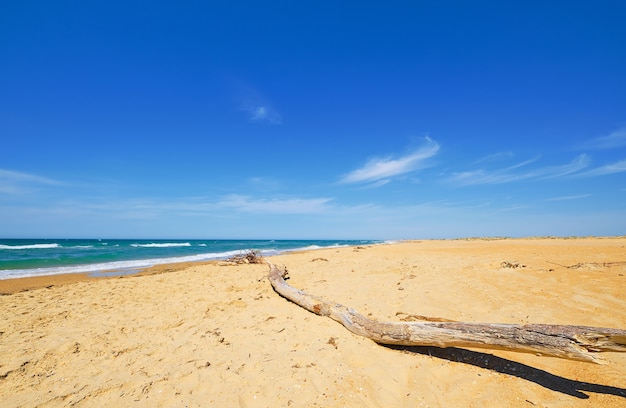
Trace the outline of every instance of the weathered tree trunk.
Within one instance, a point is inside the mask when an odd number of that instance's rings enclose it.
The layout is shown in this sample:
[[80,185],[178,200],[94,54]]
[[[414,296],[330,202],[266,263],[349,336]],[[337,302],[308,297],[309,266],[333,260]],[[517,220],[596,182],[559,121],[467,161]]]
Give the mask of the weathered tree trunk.
[[286,269],[281,270],[266,260],[270,268],[269,279],[275,291],[285,298],[318,315],[328,317],[340,323],[351,332],[370,339],[379,344],[417,346],[464,347],[499,349],[528,352],[596,363],[604,362],[591,353],[595,352],[610,351],[626,352],[626,330],[578,326],[534,324],[524,325],[451,322],[380,322],[367,318],[356,311],[343,305],[329,302],[292,287],[285,282]]

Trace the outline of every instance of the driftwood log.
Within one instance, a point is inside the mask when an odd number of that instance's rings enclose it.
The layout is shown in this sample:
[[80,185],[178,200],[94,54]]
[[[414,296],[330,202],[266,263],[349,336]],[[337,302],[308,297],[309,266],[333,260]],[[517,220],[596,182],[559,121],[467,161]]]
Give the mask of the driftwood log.
[[459,347],[498,349],[533,353],[602,364],[603,360],[592,353],[607,351],[626,352],[626,330],[579,326],[535,324],[522,325],[510,324],[471,323],[444,321],[408,322],[380,322],[368,318],[354,310],[340,304],[329,302],[288,285],[285,280],[287,269],[280,269],[266,260],[270,270],[268,277],[272,286],[277,293],[309,311],[321,316],[326,316],[340,323],[352,333],[368,338],[379,344],[413,346]]

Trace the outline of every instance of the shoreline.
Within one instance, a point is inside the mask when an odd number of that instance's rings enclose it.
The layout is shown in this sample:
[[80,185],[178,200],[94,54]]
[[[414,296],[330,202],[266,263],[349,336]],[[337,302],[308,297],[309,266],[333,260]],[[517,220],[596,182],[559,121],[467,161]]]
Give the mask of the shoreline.
[[130,274],[160,265],[190,262],[205,262],[225,260],[249,251],[261,252],[265,257],[287,252],[329,247],[336,247],[378,243],[372,240],[182,240],[178,243],[173,240],[99,240],[92,239],[72,240],[52,240],[43,244],[40,240],[0,239],[0,280],[36,277],[47,275],[76,274],[87,273],[97,275],[109,274],[114,275]]
[[[602,365],[503,350],[424,347],[386,347],[352,333],[331,319],[316,315],[282,298],[270,287],[267,265],[212,262],[160,266],[140,274],[55,284],[0,297],[0,308],[5,312],[0,323],[0,399],[8,406],[37,406],[43,408],[62,406],[154,406],[337,407],[461,406],[508,407],[548,406],[554,408],[622,407],[626,401],[626,353],[609,352],[598,355],[607,363]],[[274,265],[289,267],[289,285],[318,297],[353,309],[371,319],[383,322],[427,320],[434,317],[463,322],[517,324],[558,324],[625,329],[626,321],[626,239],[583,239],[420,240],[295,252],[267,257]]]
[[91,272],[82,272],[58,274],[2,279],[0,279],[0,296],[13,294],[36,289],[45,288],[95,280],[119,279],[128,278],[136,278],[144,276],[180,271],[193,266],[200,266],[222,262],[223,261],[207,261],[172,263],[154,265],[145,269],[139,269],[130,273],[116,270],[111,271]]
[[[7,295],[30,290],[93,280],[128,278],[132,278],[156,274],[179,271],[194,266],[217,264],[227,261],[223,259],[216,259],[212,260],[160,263],[144,268],[138,268],[126,271],[122,270],[108,270],[88,272],[80,272],[0,279],[0,296]],[[566,237],[550,236],[533,236],[517,238],[507,237],[472,237],[441,239],[423,239],[391,240],[381,241],[380,243],[364,244],[365,246],[378,245],[395,245],[403,243],[436,242],[450,242],[459,241],[463,242],[482,241],[488,242],[499,241],[540,241],[544,240],[549,242],[562,241],[601,240],[615,240],[626,239],[626,235],[622,236],[570,236]],[[330,249],[342,247],[320,247],[322,248],[308,249],[286,250],[270,256],[275,257],[292,253],[313,252],[319,250]],[[349,245],[345,248],[356,248],[360,245]]]

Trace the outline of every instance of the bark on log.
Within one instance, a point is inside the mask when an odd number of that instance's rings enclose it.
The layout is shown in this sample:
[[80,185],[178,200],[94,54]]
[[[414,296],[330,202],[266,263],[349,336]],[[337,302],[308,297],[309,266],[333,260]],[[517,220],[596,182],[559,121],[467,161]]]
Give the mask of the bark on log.
[[288,285],[284,279],[287,274],[286,268],[282,270],[266,260],[270,269],[268,277],[272,286],[277,293],[309,311],[321,316],[326,316],[340,323],[352,333],[368,338],[379,344],[414,346],[460,347],[500,349],[533,353],[602,364],[603,360],[592,353],[607,351],[626,352],[626,330],[579,326],[535,324],[524,325],[453,322],[380,322],[367,318],[356,311],[340,304],[329,302]]

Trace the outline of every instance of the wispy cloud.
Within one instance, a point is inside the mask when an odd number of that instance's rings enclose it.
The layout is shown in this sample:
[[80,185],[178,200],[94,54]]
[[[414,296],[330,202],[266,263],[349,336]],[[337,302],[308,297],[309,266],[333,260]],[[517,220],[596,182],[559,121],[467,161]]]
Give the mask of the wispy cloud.
[[464,185],[487,184],[497,184],[515,181],[530,177],[530,172],[525,172],[517,173],[513,171],[528,165],[539,159],[539,155],[536,158],[530,159],[502,169],[490,170],[490,171],[482,169],[453,173],[449,180],[455,183]]
[[499,152],[487,155],[482,157],[478,159],[474,162],[476,164],[506,160],[511,158],[514,156],[513,152],[509,151],[505,151],[507,152]]
[[590,197],[592,195],[590,194],[582,194],[578,195],[564,196],[549,198],[544,201],[561,201],[576,200]]
[[376,187],[387,183],[389,178],[415,171],[426,166],[426,161],[437,153],[440,148],[439,144],[427,137],[423,146],[409,154],[402,157],[396,158],[387,157],[385,158],[374,158],[367,162],[364,166],[349,173],[342,178],[339,182],[346,183],[361,183],[376,182]]
[[505,168],[493,170],[478,169],[477,170],[453,173],[449,180],[454,183],[462,185],[499,184],[529,179],[544,179],[561,177],[572,174],[588,166],[590,161],[588,155],[582,154],[569,163],[563,165],[540,167],[542,168],[528,169],[528,165],[539,160],[539,155],[535,158],[521,162]]
[[4,169],[0,169],[0,193],[7,194],[20,194],[28,191],[30,187],[37,185],[47,185],[51,186],[64,184],[63,182],[46,177],[33,174],[9,170]]
[[247,112],[249,120],[255,122],[262,122],[277,125],[282,124],[282,117],[280,113],[263,93],[246,84],[240,82],[236,85],[237,89],[235,98],[243,111]]
[[205,222],[211,219],[220,219],[244,216],[253,217],[272,215],[308,215],[333,214],[332,198],[261,198],[250,196],[233,194],[227,196],[215,198],[190,197],[178,200],[163,200],[155,198],[104,198],[84,197],[53,201],[46,203],[32,203],[28,208],[20,207],[19,212],[23,213],[27,210],[34,214],[73,218],[123,220],[159,220],[178,217],[189,218],[196,218]]
[[536,177],[547,178],[556,178],[565,176],[570,175],[579,171],[589,166],[591,160],[589,156],[585,154],[580,154],[582,155],[577,156],[573,161],[567,164],[558,166],[550,166],[540,169],[536,173]]
[[282,119],[280,114],[270,106],[251,104],[246,109],[250,115],[250,119],[257,122],[264,121],[273,124],[282,124]]
[[280,182],[272,178],[266,177],[260,177],[252,177],[247,180],[247,184],[252,188],[257,191],[262,192],[270,192],[279,190],[282,186]]
[[263,213],[290,214],[301,214],[318,213],[328,210],[328,205],[333,200],[329,198],[314,198],[310,199],[294,198],[280,198],[266,199],[254,198],[242,195],[231,195],[219,200],[216,204],[217,207],[244,212]]
[[370,187],[375,188],[382,186],[390,182],[390,180],[388,179],[381,179],[371,184]]
[[56,185],[62,184],[62,182],[46,177],[33,174],[3,169],[0,169],[0,180],[10,181],[17,182],[28,182],[41,184]]
[[617,173],[626,172],[626,159],[613,163],[609,164],[596,168],[590,170],[579,174],[579,176],[584,177],[589,177],[605,175]]
[[579,148],[584,149],[609,149],[621,147],[626,145],[626,128],[622,128],[617,130],[606,136],[598,137],[587,141],[578,146]]

